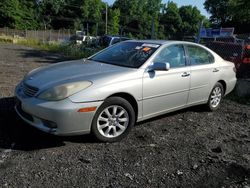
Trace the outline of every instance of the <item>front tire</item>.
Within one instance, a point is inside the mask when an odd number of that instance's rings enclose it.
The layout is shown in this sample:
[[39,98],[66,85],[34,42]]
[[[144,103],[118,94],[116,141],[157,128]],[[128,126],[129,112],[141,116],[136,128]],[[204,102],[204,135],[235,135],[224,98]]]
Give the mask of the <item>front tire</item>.
[[107,99],[106,99],[102,105],[97,110],[93,120],[91,130],[93,134],[99,141],[106,142],[114,142],[119,141],[125,137],[126,137],[135,123],[135,113],[133,108],[130,103],[126,100],[120,97],[111,97]]
[[224,89],[221,83],[217,82],[213,88],[211,92],[208,100],[207,105],[208,110],[213,111],[217,110],[220,106],[224,93]]

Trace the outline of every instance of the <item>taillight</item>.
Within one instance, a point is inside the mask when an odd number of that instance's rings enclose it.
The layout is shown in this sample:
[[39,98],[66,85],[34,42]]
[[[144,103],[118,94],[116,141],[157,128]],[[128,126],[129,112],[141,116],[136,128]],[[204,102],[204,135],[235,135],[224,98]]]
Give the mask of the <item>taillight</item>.
[[250,45],[246,45],[246,49],[250,50]]
[[250,63],[250,58],[243,58],[243,61],[241,62],[246,63]]

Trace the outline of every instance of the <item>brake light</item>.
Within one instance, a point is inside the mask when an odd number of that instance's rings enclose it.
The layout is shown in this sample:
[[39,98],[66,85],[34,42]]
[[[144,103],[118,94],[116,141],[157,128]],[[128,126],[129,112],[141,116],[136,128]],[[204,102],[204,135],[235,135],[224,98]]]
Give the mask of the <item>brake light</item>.
[[250,63],[250,58],[243,58],[243,61],[241,62],[246,63]]
[[246,49],[250,50],[250,45],[246,45]]

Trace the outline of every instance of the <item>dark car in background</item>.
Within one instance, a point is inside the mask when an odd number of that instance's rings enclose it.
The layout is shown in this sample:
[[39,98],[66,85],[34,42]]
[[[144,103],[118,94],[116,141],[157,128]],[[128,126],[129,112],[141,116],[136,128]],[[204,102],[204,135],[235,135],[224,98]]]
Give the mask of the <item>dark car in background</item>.
[[126,37],[114,35],[105,35],[101,37],[100,40],[100,45],[104,47],[107,47],[120,42],[122,41],[131,40],[131,39]]
[[237,77],[240,78],[250,78],[250,48],[249,41],[246,40],[242,42],[229,41],[225,40],[224,41],[220,40],[222,41],[211,41],[206,43],[206,46],[211,49],[217,53],[224,59],[230,61],[234,63],[237,69]]

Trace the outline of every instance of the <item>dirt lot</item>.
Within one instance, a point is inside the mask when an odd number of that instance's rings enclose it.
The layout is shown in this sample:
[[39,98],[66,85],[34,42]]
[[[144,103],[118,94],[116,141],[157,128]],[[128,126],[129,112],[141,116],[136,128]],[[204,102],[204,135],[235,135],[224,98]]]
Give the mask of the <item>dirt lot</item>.
[[239,187],[250,188],[250,106],[244,105],[225,99],[220,109],[215,113],[208,112],[199,107],[191,108],[173,113],[138,124],[127,138],[120,142],[111,144],[97,143],[91,136],[61,137],[51,136],[40,132],[28,126],[17,117],[13,109],[14,104],[13,91],[16,84],[21,80],[25,73],[39,66],[43,66],[64,59],[58,55],[38,51],[30,48],[7,44],[0,44],[0,187],[133,187]]

